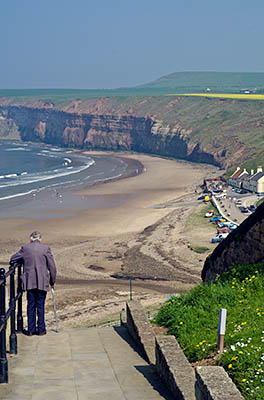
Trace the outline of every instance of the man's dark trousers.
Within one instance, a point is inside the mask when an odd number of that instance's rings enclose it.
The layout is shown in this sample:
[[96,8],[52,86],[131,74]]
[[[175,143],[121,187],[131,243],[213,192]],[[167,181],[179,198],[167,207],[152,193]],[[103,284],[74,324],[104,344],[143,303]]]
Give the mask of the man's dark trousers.
[[42,333],[46,330],[45,323],[45,319],[44,315],[45,313],[45,301],[47,292],[43,290],[35,289],[29,289],[31,290],[27,290],[27,308],[28,326],[28,330],[30,333],[34,333],[37,331],[36,326],[36,312],[37,310],[38,322],[38,333]]

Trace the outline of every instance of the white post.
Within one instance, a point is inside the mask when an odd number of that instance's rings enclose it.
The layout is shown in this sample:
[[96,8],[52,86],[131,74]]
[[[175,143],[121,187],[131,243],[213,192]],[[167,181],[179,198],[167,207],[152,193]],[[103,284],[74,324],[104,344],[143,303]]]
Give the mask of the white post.
[[226,326],[226,318],[227,310],[222,308],[220,308],[219,313],[218,332],[218,352],[222,352],[224,347],[224,338]]

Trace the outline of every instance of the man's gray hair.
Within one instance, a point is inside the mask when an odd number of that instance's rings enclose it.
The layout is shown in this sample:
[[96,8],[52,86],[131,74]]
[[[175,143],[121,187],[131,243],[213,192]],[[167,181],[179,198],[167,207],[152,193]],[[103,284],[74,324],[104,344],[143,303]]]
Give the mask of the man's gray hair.
[[39,240],[40,242],[41,238],[41,233],[37,231],[34,231],[34,232],[30,234],[30,239],[33,241]]

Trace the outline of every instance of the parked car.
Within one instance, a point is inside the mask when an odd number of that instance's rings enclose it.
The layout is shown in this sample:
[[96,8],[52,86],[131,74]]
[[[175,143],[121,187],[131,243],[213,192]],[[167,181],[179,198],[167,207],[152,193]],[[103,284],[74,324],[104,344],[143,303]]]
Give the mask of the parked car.
[[217,243],[222,241],[227,237],[229,233],[222,233],[218,235],[217,235],[211,239],[212,244],[213,243]]
[[248,213],[249,211],[247,207],[245,207],[242,206],[240,207],[239,208],[242,213]]
[[229,227],[231,231],[237,228],[239,226],[237,224],[233,223],[229,226]]
[[218,216],[211,218],[210,217],[210,222],[213,222],[218,221],[222,219],[222,215],[221,217],[216,217]]
[[252,212],[254,212],[256,209],[257,208],[253,205],[251,205],[247,208]]

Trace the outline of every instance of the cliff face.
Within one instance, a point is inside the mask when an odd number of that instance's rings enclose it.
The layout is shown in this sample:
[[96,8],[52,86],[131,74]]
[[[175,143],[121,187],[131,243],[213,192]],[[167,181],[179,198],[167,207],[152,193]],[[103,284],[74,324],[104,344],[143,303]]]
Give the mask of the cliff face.
[[149,117],[137,117],[133,115],[118,115],[106,114],[106,115],[78,113],[70,113],[47,108],[34,108],[19,106],[0,106],[0,114],[5,121],[10,121],[17,126],[18,130],[23,141],[36,141],[66,147],[74,147],[82,149],[123,150],[128,150],[184,159],[191,161],[208,163],[220,166],[219,161],[211,154],[200,148],[199,144],[190,143],[188,132],[178,127],[171,128],[162,125],[162,123]]

